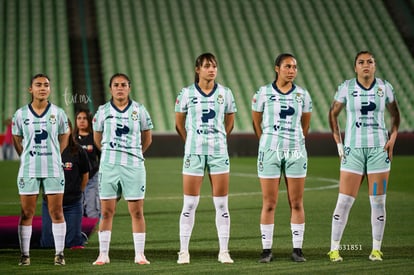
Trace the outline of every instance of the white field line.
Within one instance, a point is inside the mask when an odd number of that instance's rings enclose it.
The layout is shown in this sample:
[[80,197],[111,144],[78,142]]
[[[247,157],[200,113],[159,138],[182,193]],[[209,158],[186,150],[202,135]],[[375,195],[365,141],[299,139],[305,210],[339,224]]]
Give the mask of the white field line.
[[[319,182],[323,182],[334,183],[330,185],[314,187],[305,188],[305,191],[325,190],[330,189],[338,188],[339,181],[335,179],[319,177],[307,177],[307,181]],[[146,197],[145,199],[146,201],[159,200],[182,200],[182,196],[162,196],[160,197]],[[233,193],[229,193],[229,197],[233,197],[252,196],[259,195],[263,194],[259,191],[257,192],[249,192]],[[242,177],[257,178],[257,174],[245,173],[231,173],[231,177]],[[17,200],[16,202],[0,202],[0,205],[20,205],[20,201]],[[211,198],[211,195],[201,195],[200,198]],[[286,190],[280,190],[279,193],[286,193]],[[40,204],[40,200],[38,200],[38,204]],[[260,188],[259,186],[258,184],[258,188]]]

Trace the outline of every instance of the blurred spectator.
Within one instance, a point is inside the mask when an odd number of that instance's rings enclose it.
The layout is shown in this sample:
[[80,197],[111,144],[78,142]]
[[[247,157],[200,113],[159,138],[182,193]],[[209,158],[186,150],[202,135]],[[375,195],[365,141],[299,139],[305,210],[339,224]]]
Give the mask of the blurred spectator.
[[14,149],[13,145],[12,128],[12,120],[13,119],[9,118],[5,121],[6,129],[4,136],[4,141],[2,146],[3,154],[3,160],[10,160],[14,159]]
[[[65,187],[63,199],[63,211],[66,223],[66,230],[65,247],[75,249],[83,248],[86,240],[85,236],[87,235],[81,233],[81,224],[83,214],[82,195],[88,180],[89,172],[89,162],[87,154],[83,148],[78,144],[76,142],[72,134],[68,137],[68,146],[62,151],[62,161],[65,178]],[[40,242],[40,246],[44,248],[50,248],[54,247],[54,241],[52,233],[52,222],[48,211],[47,202],[47,198],[44,196],[42,208],[42,230]],[[72,133],[72,126],[70,120],[68,120],[70,131]]]

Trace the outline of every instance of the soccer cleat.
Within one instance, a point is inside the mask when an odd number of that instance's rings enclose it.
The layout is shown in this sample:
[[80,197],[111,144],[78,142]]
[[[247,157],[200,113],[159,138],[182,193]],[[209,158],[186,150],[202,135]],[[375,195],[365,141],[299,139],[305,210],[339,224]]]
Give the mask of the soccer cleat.
[[59,255],[55,255],[54,259],[54,263],[55,265],[59,265],[61,266],[65,265],[65,259],[63,254],[57,254]]
[[268,263],[272,261],[273,259],[273,257],[271,249],[263,249],[263,252],[261,253],[261,257],[259,261],[259,263]]
[[143,253],[140,253],[139,255],[135,257],[135,263],[141,265],[151,264],[150,263],[150,261],[148,261]]
[[292,253],[292,257],[291,257],[293,261],[298,262],[304,262],[307,260],[304,257],[303,253],[301,248],[294,248]]
[[223,251],[219,253],[218,257],[218,261],[225,264],[230,264],[235,262],[231,259],[229,252],[230,251]]
[[339,255],[339,251],[337,250],[333,250],[327,253],[327,254],[329,257],[331,262],[342,262],[343,260],[343,258]]
[[371,254],[369,256],[369,260],[374,261],[382,261],[383,259],[382,260],[383,253],[379,250],[372,250]]
[[190,262],[190,254],[187,252],[178,252],[178,258],[177,263],[180,264],[189,264]]
[[93,262],[93,265],[106,265],[104,264],[110,263],[110,261],[109,256],[102,255],[100,254],[95,262]]
[[21,266],[26,266],[30,265],[30,257],[26,255],[21,255],[21,257],[20,261],[18,265]]

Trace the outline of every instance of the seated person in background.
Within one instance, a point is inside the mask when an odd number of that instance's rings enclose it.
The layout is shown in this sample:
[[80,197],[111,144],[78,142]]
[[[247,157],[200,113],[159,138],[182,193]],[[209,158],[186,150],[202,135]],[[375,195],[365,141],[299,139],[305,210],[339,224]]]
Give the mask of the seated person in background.
[[[68,121],[70,132],[68,145],[64,150],[62,154],[62,161],[65,178],[65,187],[63,201],[63,210],[67,228],[66,229],[65,248],[79,249],[83,247],[87,238],[81,231],[81,225],[83,213],[82,194],[88,181],[89,175],[89,160],[86,152],[75,140],[72,134],[72,125],[69,119]],[[47,202],[47,198],[44,196],[42,208],[42,229],[40,243],[40,247],[45,248],[50,248],[54,247],[54,240],[52,234],[52,225],[50,216],[48,212]]]

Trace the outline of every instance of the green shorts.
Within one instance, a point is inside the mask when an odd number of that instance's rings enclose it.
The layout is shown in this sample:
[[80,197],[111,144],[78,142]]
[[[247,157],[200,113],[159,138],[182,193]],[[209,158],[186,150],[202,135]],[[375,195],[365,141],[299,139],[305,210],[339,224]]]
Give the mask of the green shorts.
[[142,162],[137,166],[128,166],[109,164],[101,162],[99,170],[99,191],[100,199],[118,199],[123,195],[125,200],[137,200],[145,198],[146,184],[146,172],[144,162]]
[[18,190],[20,195],[35,195],[40,193],[40,189],[42,188],[45,194],[59,194],[64,193],[65,181],[64,177],[60,177],[38,178],[34,178],[22,177],[17,179]]
[[184,156],[183,167],[182,173],[185,175],[204,176],[206,169],[209,174],[220,174],[229,173],[230,169],[230,164],[228,155],[215,155],[217,156],[209,155],[198,155],[193,154]]
[[342,160],[340,170],[349,172],[361,175],[367,174],[387,172],[390,171],[391,162],[386,151],[382,147],[362,148],[356,148],[344,147],[345,156]]
[[296,150],[286,151],[280,150],[276,151],[269,149],[259,148],[257,163],[258,178],[280,178],[283,172],[286,177],[293,178],[301,178],[306,177],[307,171],[307,151],[304,145],[300,150]]

